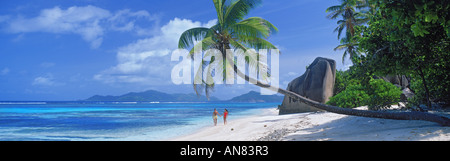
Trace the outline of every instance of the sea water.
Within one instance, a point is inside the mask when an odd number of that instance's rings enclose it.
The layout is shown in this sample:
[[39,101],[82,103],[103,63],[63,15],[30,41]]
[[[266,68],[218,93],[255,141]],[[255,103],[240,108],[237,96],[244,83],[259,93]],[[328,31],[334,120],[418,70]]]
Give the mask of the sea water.
[[[207,126],[213,126],[212,113],[215,107],[222,115],[225,108],[229,111],[228,121],[260,113],[262,109],[271,108],[275,108],[279,103],[215,103],[207,102],[199,103],[151,102],[0,102],[0,141],[11,140],[163,140],[188,134]],[[223,125],[223,119],[219,118],[218,125]]]

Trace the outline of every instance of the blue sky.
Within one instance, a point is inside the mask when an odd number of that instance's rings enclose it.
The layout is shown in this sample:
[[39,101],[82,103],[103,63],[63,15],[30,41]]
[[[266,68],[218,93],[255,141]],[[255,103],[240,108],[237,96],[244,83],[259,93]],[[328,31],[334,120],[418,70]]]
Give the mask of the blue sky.
[[[216,15],[212,0],[166,0],[162,1],[150,0],[75,0],[71,1],[49,0],[0,1],[0,101],[41,100],[75,100],[84,99],[94,95],[120,95],[129,92],[138,92],[151,89],[171,93],[194,93],[192,85],[174,85],[170,79],[171,68],[178,62],[170,62],[170,52],[176,48],[179,35],[187,29],[200,26],[212,26],[216,21]],[[280,86],[285,89],[288,82],[304,73],[306,66],[319,56],[335,59],[339,70],[351,65],[341,63],[342,51],[332,51],[339,44],[337,34],[332,31],[336,26],[336,21],[326,19],[325,8],[338,4],[339,0],[265,0],[261,6],[251,11],[249,17],[257,16],[269,20],[279,29],[278,33],[270,37],[269,41],[278,46],[281,52],[280,59]],[[260,90],[256,86],[249,84],[244,85],[218,85],[212,95],[225,100],[252,90]]]

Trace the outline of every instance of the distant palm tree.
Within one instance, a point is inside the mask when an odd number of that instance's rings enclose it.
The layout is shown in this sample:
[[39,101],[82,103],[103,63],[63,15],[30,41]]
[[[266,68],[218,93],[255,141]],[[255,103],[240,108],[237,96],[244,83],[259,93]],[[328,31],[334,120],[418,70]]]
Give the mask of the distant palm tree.
[[[213,0],[218,16],[218,23],[210,28],[204,28],[200,27],[187,30],[181,36],[179,42],[179,48],[189,49],[189,46],[202,44],[202,50],[213,49],[219,49],[224,55],[226,50],[231,48],[240,49],[246,51],[251,47],[258,49],[276,49],[276,47],[264,39],[278,30],[271,23],[259,17],[255,17],[244,19],[250,10],[261,3],[261,0]],[[405,120],[423,120],[436,122],[445,126],[450,126],[450,119],[435,114],[420,112],[390,112],[376,111],[360,110],[345,108],[323,104],[304,97],[294,92],[275,87],[248,76],[239,70],[235,64],[231,71],[226,71],[226,67],[223,72],[232,72],[250,82],[256,82],[256,86],[269,89],[290,97],[308,105],[327,111],[341,114],[368,117]],[[208,96],[208,89],[213,87],[213,85],[206,85],[205,92]],[[191,56],[195,53],[192,48],[189,55]],[[232,62],[229,57],[224,56],[228,62]],[[250,59],[245,61],[251,65]],[[194,45],[194,40],[200,42]],[[198,93],[195,83],[194,88]],[[212,57],[210,63],[214,61]],[[199,70],[203,68],[201,66]]]
[[349,35],[351,33],[347,33],[347,36],[341,39],[341,44],[334,48],[334,51],[340,50],[344,50],[344,52],[342,58],[342,60],[343,64],[345,59],[349,54],[350,59],[353,63],[357,63],[353,61],[357,60],[355,58],[359,57],[362,54],[358,51],[357,46],[358,48],[358,43],[353,37]]
[[[361,54],[356,49],[358,45],[357,41],[354,41],[353,37],[355,36],[355,26],[361,25],[365,23],[369,20],[367,16],[369,12],[364,8],[368,8],[368,4],[367,0],[341,0],[342,4],[333,6],[327,8],[326,12],[332,12],[326,17],[330,19],[336,19],[341,15],[342,19],[337,21],[338,26],[335,28],[334,32],[338,32],[338,39],[340,39],[343,30],[345,29],[345,37],[341,39],[341,45],[337,46],[334,50],[345,50],[342,59],[343,64],[347,55],[350,55],[350,58],[354,64],[353,59]],[[357,8],[359,11],[361,12],[357,12]]]
[[332,12],[326,17],[330,19],[335,19],[339,17],[340,16],[343,18],[337,22],[338,26],[338,27],[335,28],[334,32],[338,32],[338,39],[340,39],[341,34],[345,27],[346,31],[346,32],[350,33],[350,36],[354,36],[355,32],[354,26],[360,25],[368,21],[367,20],[366,18],[362,17],[362,14],[356,11],[356,9],[361,9],[367,6],[366,1],[362,0],[340,0],[343,2],[339,5],[332,6],[326,9],[326,12]]

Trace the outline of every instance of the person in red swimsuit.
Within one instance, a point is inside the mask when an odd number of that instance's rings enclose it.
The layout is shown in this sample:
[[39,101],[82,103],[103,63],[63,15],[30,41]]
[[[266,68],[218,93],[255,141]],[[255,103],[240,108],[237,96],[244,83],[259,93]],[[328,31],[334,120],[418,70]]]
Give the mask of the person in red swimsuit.
[[225,126],[227,122],[226,118],[227,120],[228,111],[226,108],[223,114],[224,124]]

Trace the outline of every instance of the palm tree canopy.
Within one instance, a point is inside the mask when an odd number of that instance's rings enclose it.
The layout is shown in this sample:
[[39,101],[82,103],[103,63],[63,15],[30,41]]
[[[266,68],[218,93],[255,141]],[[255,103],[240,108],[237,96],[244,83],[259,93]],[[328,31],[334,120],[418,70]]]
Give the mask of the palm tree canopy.
[[[262,0],[213,0],[214,5],[217,13],[217,24],[209,28],[201,27],[189,29],[182,33],[179,40],[178,47],[183,49],[187,49],[191,48],[189,54],[192,59],[193,57],[195,46],[202,46],[201,50],[205,51],[209,49],[217,49],[222,52],[223,58],[225,57],[226,49],[240,49],[245,52],[251,49],[259,50],[257,49],[277,49],[276,46],[266,40],[269,36],[277,32],[278,30],[271,22],[259,17],[251,17],[244,19],[251,9],[253,9],[261,4]],[[218,62],[221,64],[224,75],[224,79],[226,79],[226,75],[234,75],[235,70],[227,71],[225,60],[224,58],[222,62]],[[209,92],[214,86],[214,84],[208,84],[202,80],[203,83],[200,89],[204,89],[207,97],[208,97]],[[257,53],[256,59],[251,57],[246,58],[245,62],[249,64],[252,68],[256,67],[257,59],[260,55]],[[206,65],[211,63],[215,60],[212,56],[210,61],[202,61],[202,66],[196,71],[201,71]],[[198,95],[198,86],[194,83],[194,89]],[[195,77],[202,77],[197,74],[202,72],[195,72],[197,73]],[[212,71],[208,70],[209,74]]]
[[[358,50],[358,43],[354,40],[355,34],[355,26],[359,26],[369,21],[369,12],[365,9],[369,7],[367,0],[341,0],[341,4],[339,5],[332,6],[326,9],[326,11],[331,13],[326,17],[330,19],[335,19],[339,17],[343,18],[336,22],[338,26],[333,31],[338,33],[338,39],[341,39],[341,44],[333,50],[344,50],[342,61],[344,63],[345,58],[349,55],[353,63],[353,58],[357,57],[361,55]],[[345,37],[341,38],[342,33],[345,28]]]
[[353,63],[355,63],[353,61],[355,57],[359,57],[361,54],[358,50],[358,44],[357,40],[354,39],[356,38],[349,35],[351,33],[347,33],[346,37],[342,38],[340,44],[335,49],[334,47],[334,51],[340,50],[344,50],[344,52],[342,57],[342,61],[343,63],[348,54]]
[[330,19],[335,19],[339,17],[340,16],[343,18],[337,22],[338,26],[334,31],[334,32],[338,32],[338,39],[340,39],[341,34],[344,28],[346,28],[346,32],[350,32],[352,37],[355,33],[354,26],[363,24],[364,23],[368,21],[368,20],[365,16],[365,11],[363,12],[357,12],[356,9],[362,10],[365,7],[367,7],[365,0],[341,0],[342,3],[339,5],[332,6],[326,9],[327,14],[329,12],[331,13],[326,17]]

